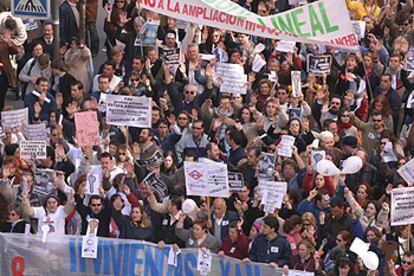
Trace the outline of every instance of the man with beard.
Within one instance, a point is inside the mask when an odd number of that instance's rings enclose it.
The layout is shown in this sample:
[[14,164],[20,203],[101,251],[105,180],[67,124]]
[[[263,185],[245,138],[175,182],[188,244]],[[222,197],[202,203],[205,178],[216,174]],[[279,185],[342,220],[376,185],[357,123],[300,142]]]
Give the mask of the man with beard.
[[140,155],[140,159],[143,160],[149,159],[159,148],[155,143],[153,138],[154,138],[153,132],[152,129],[148,128],[143,128],[145,129],[142,129],[139,135],[138,141],[140,145],[141,149]]
[[[318,113],[313,113],[319,111],[320,117],[320,122],[323,127],[323,125],[325,120],[330,119],[332,119],[337,122],[339,110],[341,109],[342,105],[342,101],[340,96],[336,95],[334,95],[331,99],[329,103],[329,106],[324,104],[320,106],[316,101],[312,107],[312,114],[315,114],[315,118],[316,120],[318,116]],[[322,108],[320,110],[316,110],[318,107]],[[315,103],[317,105],[319,105],[315,107]]]

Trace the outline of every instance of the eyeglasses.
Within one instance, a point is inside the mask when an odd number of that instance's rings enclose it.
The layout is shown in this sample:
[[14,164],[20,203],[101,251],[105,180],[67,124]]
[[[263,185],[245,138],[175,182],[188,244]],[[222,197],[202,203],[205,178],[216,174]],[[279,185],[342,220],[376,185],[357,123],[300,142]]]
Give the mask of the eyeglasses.
[[178,117],[178,120],[188,120],[188,118],[186,117]]
[[185,94],[189,94],[194,95],[196,94],[196,91],[185,91]]
[[399,162],[398,164],[399,166],[403,166],[407,163],[403,162]]
[[411,262],[407,262],[409,261],[402,260],[403,265],[404,264],[410,265],[413,263]]
[[406,22],[402,25],[407,26],[411,25],[410,24],[409,22]]
[[139,79],[131,79],[132,82],[139,82]]
[[11,213],[10,213],[7,215],[12,217],[13,216],[17,216],[17,213],[13,212]]
[[102,204],[91,204],[92,207],[98,207],[102,206]]
[[388,142],[380,142],[380,145],[384,145]]
[[342,242],[344,241],[340,239],[336,239],[337,242]]
[[200,130],[204,129],[201,127],[194,127],[193,125],[192,129]]
[[382,119],[376,119],[378,120],[374,119],[373,118],[373,122],[382,122]]
[[331,102],[331,105],[338,105],[338,106],[342,103],[338,102]]
[[126,153],[124,152],[118,152],[118,155],[124,155],[125,157]]
[[304,227],[308,227],[312,225],[308,223],[304,223],[303,225]]

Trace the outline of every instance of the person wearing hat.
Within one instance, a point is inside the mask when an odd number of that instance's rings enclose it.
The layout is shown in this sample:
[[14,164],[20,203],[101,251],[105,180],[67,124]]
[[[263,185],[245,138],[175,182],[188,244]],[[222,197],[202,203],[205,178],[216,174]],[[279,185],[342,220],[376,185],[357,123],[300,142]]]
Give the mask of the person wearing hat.
[[22,212],[22,216],[28,215],[33,218],[38,218],[38,232],[41,233],[46,230],[49,234],[47,235],[60,236],[65,235],[65,218],[72,212],[75,207],[74,194],[74,190],[70,189],[68,194],[66,194],[68,199],[65,205],[60,205],[60,200],[55,194],[51,194],[47,195],[43,207],[31,207],[30,202],[28,198],[26,192],[21,194],[22,198],[21,207]]
[[273,216],[267,216],[264,221],[262,232],[253,242],[252,246],[249,252],[249,257],[242,260],[247,263],[252,262],[268,263],[272,268],[282,267],[289,264],[291,253],[291,247],[289,243],[285,237],[278,235],[279,223],[277,217]]

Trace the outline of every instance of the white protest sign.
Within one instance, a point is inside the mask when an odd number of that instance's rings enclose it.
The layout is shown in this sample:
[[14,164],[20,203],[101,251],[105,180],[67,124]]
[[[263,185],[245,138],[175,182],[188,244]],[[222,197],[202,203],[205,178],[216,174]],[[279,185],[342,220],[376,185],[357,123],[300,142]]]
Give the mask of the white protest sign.
[[99,220],[95,219],[90,219],[88,225],[86,233],[82,240],[82,250],[81,257],[84,258],[88,258],[95,259],[97,258],[98,246],[97,229],[98,231]]
[[200,273],[200,275],[208,275],[209,272],[211,272],[212,256],[210,252],[208,251],[206,251],[206,252],[200,249],[199,249],[198,253],[197,264],[197,271],[201,272]]
[[107,107],[106,111],[108,124],[120,126],[130,126],[135,127],[146,128],[151,127],[152,107],[151,103],[152,99],[148,97],[121,96],[115,95],[107,95],[106,103]]
[[406,55],[406,66],[405,70],[410,71],[410,72],[414,71],[414,47],[410,47],[408,53]]
[[146,21],[138,33],[135,40],[134,45],[135,46],[151,45],[155,45],[157,36],[157,30],[161,22],[157,21]]
[[398,172],[408,185],[412,185],[414,182],[414,158],[413,158],[403,166],[402,167],[398,169]]
[[47,135],[45,123],[42,123],[38,124],[24,124],[22,127],[22,132],[28,141],[29,140],[45,140],[47,139]]
[[85,193],[90,194],[99,194],[98,189],[98,188],[102,186],[103,177],[103,173],[101,165],[92,165],[94,166],[90,166],[90,168],[87,174]]
[[291,78],[292,90],[292,94],[294,97],[298,97],[302,94],[301,89],[301,71],[291,71]]
[[279,157],[280,156],[291,157],[292,155],[292,146],[293,146],[295,141],[295,137],[288,135],[282,135],[282,139],[279,145],[280,145],[278,152]]
[[268,79],[273,83],[277,83],[278,81],[278,76],[276,72],[275,71],[271,71],[269,75],[268,74]]
[[262,199],[262,203],[264,204],[264,211],[268,213],[273,213],[275,208],[281,208],[283,201],[283,199],[286,193],[287,189],[287,183],[285,182],[265,181],[260,180],[258,185],[259,193],[260,194]]
[[33,140],[29,141],[20,141],[19,147],[20,149],[20,157],[22,158],[35,160],[33,159],[46,159],[46,141],[38,141]]
[[9,111],[2,111],[1,114],[1,120],[2,126],[4,130],[7,128],[14,128],[18,125],[22,125],[27,124],[29,123],[28,116],[28,108],[27,108],[22,109]]
[[253,60],[252,69],[252,71],[256,73],[260,71],[266,64],[266,61],[258,54],[256,54]]
[[244,183],[244,178],[242,173],[230,172],[228,174],[228,178],[229,188],[230,192],[241,192],[243,191]]
[[396,188],[392,190],[391,197],[391,226],[414,224],[414,187],[406,187],[404,188]]
[[275,158],[274,154],[261,152],[259,158],[259,172],[258,179],[261,180],[274,180],[274,176]]
[[389,162],[394,162],[398,160],[394,153],[393,149],[393,145],[392,142],[388,141],[385,146],[384,149],[384,153],[383,158],[384,162],[388,163]]
[[357,36],[358,40],[364,38],[365,34],[366,25],[365,21],[352,21],[351,20],[354,31]]
[[173,265],[171,266],[177,267],[178,263],[178,255],[181,254],[181,250],[179,249],[176,251],[173,246],[171,246],[169,251],[168,260],[168,265]]
[[312,150],[311,152],[311,156],[312,168],[316,170],[317,163],[322,160],[325,159],[326,155],[326,152],[323,150],[318,151]]
[[276,46],[275,49],[276,51],[288,53],[292,53],[294,52],[294,48],[296,44],[296,42],[294,41],[293,41],[282,40],[278,41]]
[[321,55],[323,56],[308,54],[307,57],[307,72],[310,72],[318,76],[322,76],[324,74],[328,75],[330,74],[330,70],[332,57],[329,55]]
[[247,90],[247,76],[244,72],[244,68],[241,65],[237,64],[217,63],[215,68],[216,76],[220,78],[221,80],[220,90],[223,92],[233,93],[246,94]]
[[192,162],[184,161],[184,169],[187,192],[187,195],[203,196],[218,197],[222,197],[229,198],[229,189],[228,180],[227,165],[222,163],[214,162],[216,163],[208,162]]

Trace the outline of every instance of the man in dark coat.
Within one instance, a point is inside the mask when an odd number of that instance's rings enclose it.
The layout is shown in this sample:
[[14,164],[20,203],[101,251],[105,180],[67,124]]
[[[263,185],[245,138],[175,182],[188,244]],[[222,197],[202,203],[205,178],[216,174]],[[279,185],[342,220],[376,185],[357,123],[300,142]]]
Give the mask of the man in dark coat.
[[73,36],[79,37],[79,33],[80,33],[79,29],[80,15],[77,9],[76,5],[78,4],[79,0],[67,0],[61,4],[59,8],[60,18],[60,28],[61,44],[66,43],[70,43]]

